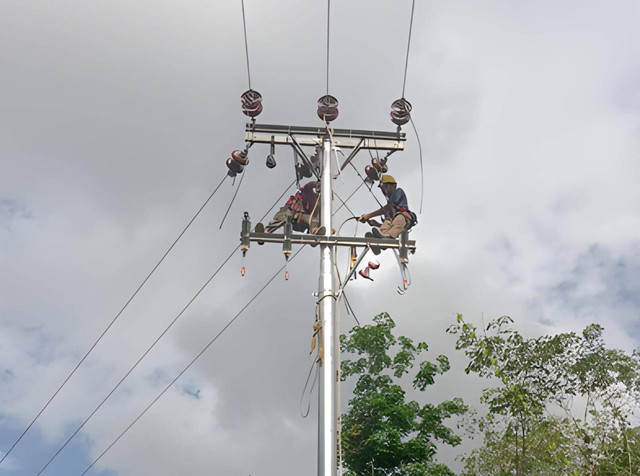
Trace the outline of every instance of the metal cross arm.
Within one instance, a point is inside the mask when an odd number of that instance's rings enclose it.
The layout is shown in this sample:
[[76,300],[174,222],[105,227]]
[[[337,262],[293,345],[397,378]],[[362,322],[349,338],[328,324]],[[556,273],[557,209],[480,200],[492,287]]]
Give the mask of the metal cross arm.
[[268,243],[283,243],[288,240],[293,244],[308,244],[313,246],[320,245],[359,247],[374,246],[384,249],[388,248],[399,249],[405,246],[410,252],[415,252],[416,248],[415,240],[407,240],[405,245],[401,240],[390,238],[373,238],[332,236],[304,234],[292,234],[289,238],[286,234],[272,233],[263,233],[251,232],[249,235],[249,241],[253,242]]
[[[246,142],[252,143],[279,144],[295,146],[311,146],[316,147],[321,145],[323,140],[327,135],[327,127],[319,127],[267,125],[248,123],[246,127]],[[331,135],[334,145],[338,147],[378,150],[387,150],[392,151],[403,150],[406,137],[404,132],[393,132],[341,129],[332,129]]]

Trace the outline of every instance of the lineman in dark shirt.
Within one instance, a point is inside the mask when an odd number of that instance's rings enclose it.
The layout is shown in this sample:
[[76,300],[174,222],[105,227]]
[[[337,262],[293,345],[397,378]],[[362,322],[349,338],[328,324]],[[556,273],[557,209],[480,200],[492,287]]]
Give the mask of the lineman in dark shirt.
[[[286,204],[276,213],[274,217],[263,230],[270,234],[285,224],[287,218],[291,217],[294,231],[303,232],[308,230],[311,234],[317,232],[320,220],[319,187],[319,182],[312,181],[306,184],[294,195],[290,196]],[[255,230],[258,231],[258,225]]]
[[[415,223],[415,215],[409,210],[406,195],[402,189],[398,187],[395,179],[390,175],[382,175],[379,186],[387,199],[387,204],[379,209],[370,213],[364,214],[359,218],[359,221],[369,223],[373,228],[373,235],[377,237],[385,237],[396,238],[406,229],[410,228]],[[371,219],[382,215],[386,216],[383,224]]]

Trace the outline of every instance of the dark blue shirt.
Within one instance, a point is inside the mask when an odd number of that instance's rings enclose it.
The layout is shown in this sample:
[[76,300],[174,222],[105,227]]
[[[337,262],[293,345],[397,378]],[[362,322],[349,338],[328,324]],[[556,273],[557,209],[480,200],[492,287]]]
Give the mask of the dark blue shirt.
[[401,188],[396,188],[395,190],[388,199],[388,203],[391,203],[408,211],[409,211],[408,203],[406,195]]

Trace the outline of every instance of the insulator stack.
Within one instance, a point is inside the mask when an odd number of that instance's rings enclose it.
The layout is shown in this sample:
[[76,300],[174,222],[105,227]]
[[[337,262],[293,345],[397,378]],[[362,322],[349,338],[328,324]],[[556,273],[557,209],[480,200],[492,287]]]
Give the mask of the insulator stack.
[[375,182],[379,180],[380,176],[378,172],[373,166],[369,165],[368,164],[365,168],[365,173],[369,179],[373,182]]
[[331,122],[337,118],[339,113],[338,108],[339,103],[337,99],[330,95],[326,95],[321,97],[318,101],[318,105],[317,114],[319,118],[328,123]]
[[[274,142],[272,142],[270,146],[270,153],[267,157],[266,162],[266,166],[271,169],[275,167],[276,167],[275,152],[275,146]],[[272,139],[273,140],[273,136]]]
[[399,126],[403,125],[410,121],[411,117],[410,114],[412,107],[410,103],[406,99],[403,98],[396,100],[392,103],[390,116],[393,123]]
[[248,154],[247,150],[234,150],[231,155],[231,157],[226,160],[226,164],[229,169],[228,174],[230,177],[234,177],[238,174],[242,173],[244,167],[249,163]]
[[387,172],[388,168],[386,164],[386,159],[377,157],[371,158],[371,165],[367,165],[365,168],[365,173],[369,179],[373,182],[378,181],[381,175]]
[[243,113],[248,116],[252,118],[256,117],[262,112],[263,108],[262,101],[262,97],[260,93],[254,90],[250,89],[241,95],[241,101]]
[[312,176],[312,172],[310,168],[304,163],[297,163],[295,166],[296,174],[298,182],[304,178],[309,178]]

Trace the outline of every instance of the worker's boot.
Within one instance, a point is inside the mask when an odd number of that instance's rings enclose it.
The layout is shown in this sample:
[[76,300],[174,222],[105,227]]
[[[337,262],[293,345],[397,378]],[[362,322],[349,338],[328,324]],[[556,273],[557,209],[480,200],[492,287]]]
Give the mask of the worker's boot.
[[[370,245],[370,248],[372,252],[376,255],[380,254],[381,251],[379,247],[372,245]],[[372,238],[375,236],[370,232],[368,232],[364,234],[365,238]]]

